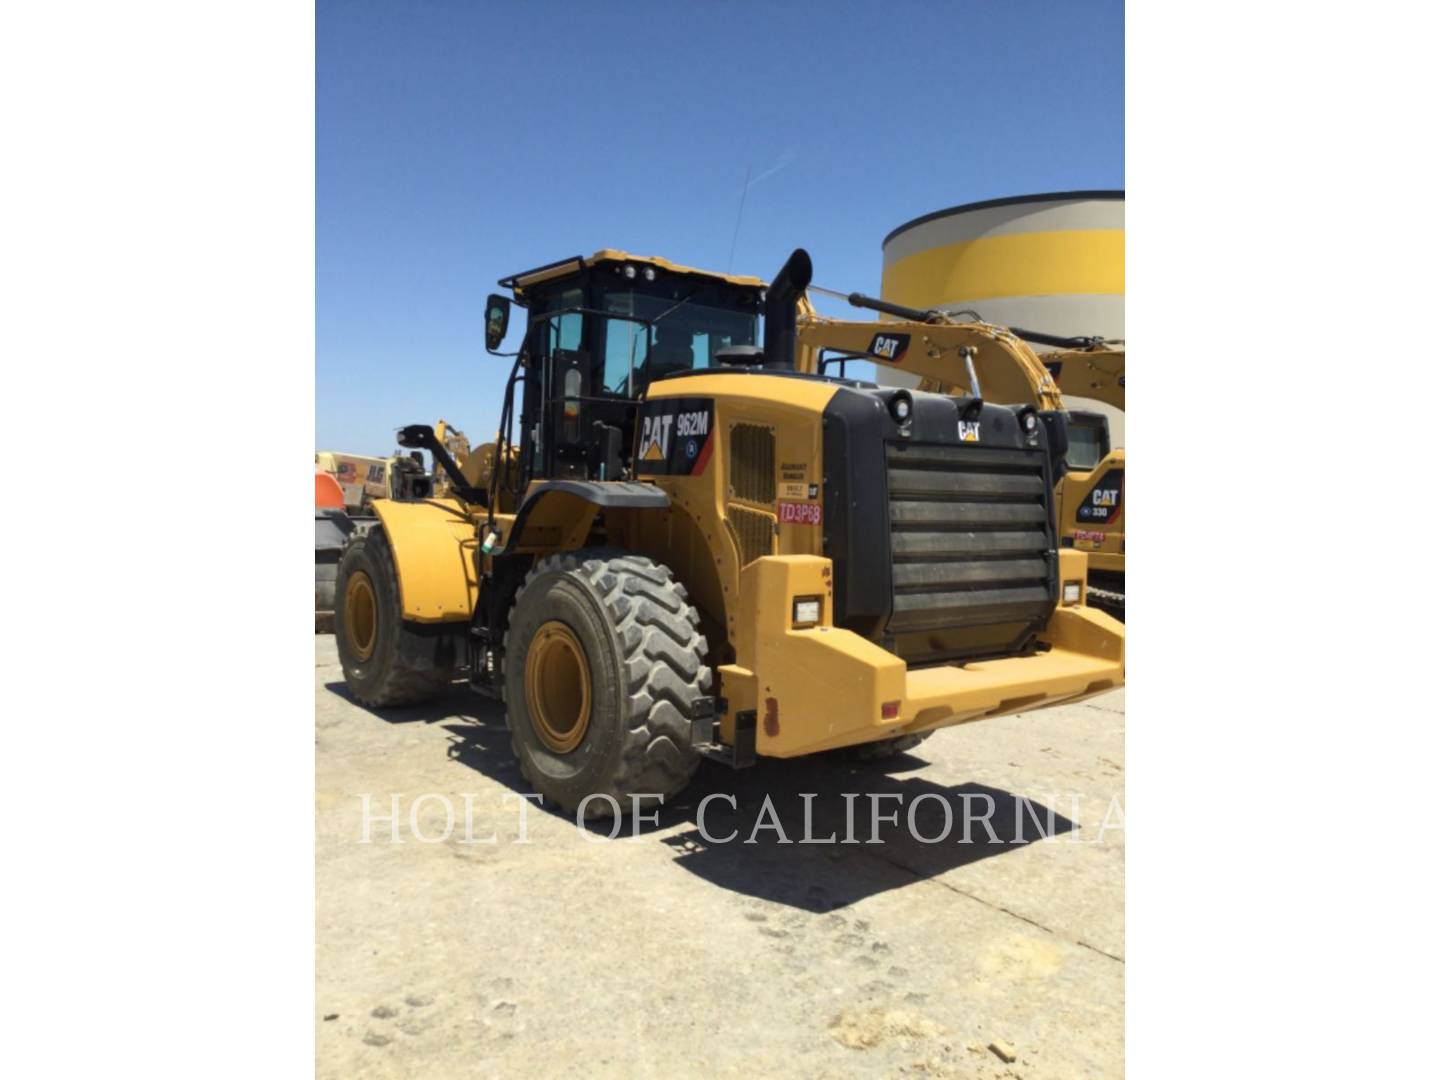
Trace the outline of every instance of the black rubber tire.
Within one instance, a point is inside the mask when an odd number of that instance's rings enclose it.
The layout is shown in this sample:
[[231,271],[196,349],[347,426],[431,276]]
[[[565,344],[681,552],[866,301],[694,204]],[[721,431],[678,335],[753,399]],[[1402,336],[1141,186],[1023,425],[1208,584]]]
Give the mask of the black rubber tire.
[[[430,700],[444,692],[453,681],[457,651],[463,630],[449,625],[428,626],[403,620],[397,576],[388,537],[381,527],[352,535],[340,560],[335,590],[334,632],[346,683],[352,695],[367,707],[385,707],[413,704]],[[352,574],[361,572],[369,575],[377,607],[375,641],[369,658],[362,659],[349,639],[345,609],[347,585]]]
[[855,759],[863,761],[884,760],[913,749],[934,734],[933,730],[927,732],[903,735],[898,737],[860,744],[846,748],[847,753]]
[[[587,795],[609,795],[623,816],[632,810],[631,795],[673,796],[687,785],[700,761],[689,740],[691,703],[708,692],[713,677],[706,663],[707,643],[686,592],[667,567],[648,558],[616,550],[596,548],[563,553],[541,559],[528,574],[516,596],[505,638],[503,682],[512,748],[527,781],[544,796],[572,814]],[[593,687],[589,726],[577,748],[561,756],[548,749],[536,735],[525,697],[525,668],[528,649],[542,623],[559,619],[576,635],[584,651]],[[586,818],[611,817],[617,808],[604,798],[593,798],[586,803]],[[642,800],[647,811],[655,806],[654,800]]]

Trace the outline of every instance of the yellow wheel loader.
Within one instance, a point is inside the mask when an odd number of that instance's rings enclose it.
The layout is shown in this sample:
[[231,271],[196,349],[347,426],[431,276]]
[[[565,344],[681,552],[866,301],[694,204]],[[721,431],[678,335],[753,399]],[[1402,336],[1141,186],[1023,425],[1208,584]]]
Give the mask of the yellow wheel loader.
[[[838,297],[859,308],[874,310],[891,317],[885,322],[839,320],[818,315],[808,297],[801,302],[797,326],[797,365],[801,371],[822,373],[836,365],[843,376],[848,360],[864,360],[918,377],[920,390],[952,394],[968,394],[996,402],[1028,404],[1040,410],[1065,411],[1066,463],[1058,478],[1057,511],[1060,544],[1089,553],[1087,602],[1124,620],[1124,450],[1111,448],[1108,422],[1103,413],[1065,409],[1064,395],[1090,398],[1124,411],[1124,350],[1094,339],[1064,338],[1022,329],[961,320],[947,311],[914,309],[855,293],[845,294],[812,286],[812,290]],[[1036,354],[1029,342],[1058,347],[1056,351]]]
[[901,748],[944,726],[1081,699],[1123,683],[1123,626],[1085,603],[1085,555],[1059,548],[1053,494],[1065,418],[1054,410],[891,388],[796,370],[796,317],[812,272],[808,255],[797,250],[771,284],[607,249],[506,277],[487,303],[487,350],[497,354],[515,307],[526,312],[526,329],[506,385],[497,442],[481,464],[464,470],[429,425],[401,429],[401,446],[429,450],[448,481],[443,497],[375,501],[380,526],[349,542],[341,561],[336,618],[338,648],[350,693],[373,708],[422,701],[463,675],[475,690],[504,698],[512,748],[529,783],[563,808],[593,817],[631,813],[635,801],[678,793],[705,757],[736,767],[839,748]]

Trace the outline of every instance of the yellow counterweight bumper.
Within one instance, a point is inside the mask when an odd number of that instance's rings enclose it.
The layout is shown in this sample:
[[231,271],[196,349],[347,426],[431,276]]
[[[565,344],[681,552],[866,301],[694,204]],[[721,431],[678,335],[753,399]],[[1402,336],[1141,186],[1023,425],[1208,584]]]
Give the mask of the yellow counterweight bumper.
[[[1124,684],[1124,626],[1108,615],[1080,604],[1057,607],[1042,637],[1044,647],[1033,655],[909,670],[902,659],[852,632],[832,625],[833,580],[830,560],[812,556],[774,556],[758,559],[743,570],[735,664],[720,666],[721,692],[730,706],[721,724],[721,739],[733,741],[735,714],[748,709],[756,712],[756,752],[761,756],[790,757],[1083,699]],[[812,625],[796,624],[796,601],[819,600],[818,618]],[[1061,575],[1069,580],[1085,571],[1071,552]]]

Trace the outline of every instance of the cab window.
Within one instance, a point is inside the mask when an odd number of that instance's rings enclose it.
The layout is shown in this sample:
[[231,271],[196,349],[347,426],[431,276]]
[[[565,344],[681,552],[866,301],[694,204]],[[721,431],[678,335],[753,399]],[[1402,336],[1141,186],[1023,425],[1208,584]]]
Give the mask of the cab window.
[[[550,353],[557,349],[576,350],[581,348],[583,325],[583,315],[575,310],[542,319],[540,323],[541,340],[538,346],[543,353]],[[584,307],[584,295],[582,289],[574,288],[557,293],[548,299],[544,306],[544,311],[560,311]]]
[[[644,324],[623,318],[604,319],[605,344],[604,349],[603,383],[605,391],[629,397],[634,395],[631,388],[632,374],[643,368],[648,357],[649,341],[648,331]],[[636,313],[635,294],[627,292],[606,293],[602,305],[602,309],[620,316],[634,317]]]
[[1072,419],[1066,426],[1068,445],[1066,460],[1068,468],[1078,471],[1087,471],[1095,468],[1109,451],[1108,426],[1102,417],[1087,417],[1080,419]]
[[[653,295],[624,287],[602,290],[600,308],[623,318],[605,319],[604,384],[607,391],[634,397],[655,377],[713,366],[716,351],[731,345],[752,345],[756,342],[757,316],[751,311],[716,306],[715,301],[725,302],[700,290],[678,291],[678,295]],[[635,321],[631,319],[651,320],[649,325]]]

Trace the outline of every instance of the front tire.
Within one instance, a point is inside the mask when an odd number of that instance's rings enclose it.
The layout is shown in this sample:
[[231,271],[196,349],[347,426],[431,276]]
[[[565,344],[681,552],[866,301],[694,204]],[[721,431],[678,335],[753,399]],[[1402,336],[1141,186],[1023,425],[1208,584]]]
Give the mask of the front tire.
[[454,677],[457,635],[452,625],[427,626],[404,621],[393,555],[384,528],[376,527],[362,534],[353,534],[340,560],[335,591],[335,635],[346,684],[354,697],[368,707],[388,707],[429,701],[445,691]]
[[505,639],[503,682],[512,747],[524,776],[537,791],[573,814],[584,800],[586,818],[624,814],[632,810],[632,796],[670,797],[686,787],[700,760],[690,742],[690,708],[712,685],[699,616],[669,569],[649,558],[608,549],[584,549],[550,556],[534,565],[516,596]]

